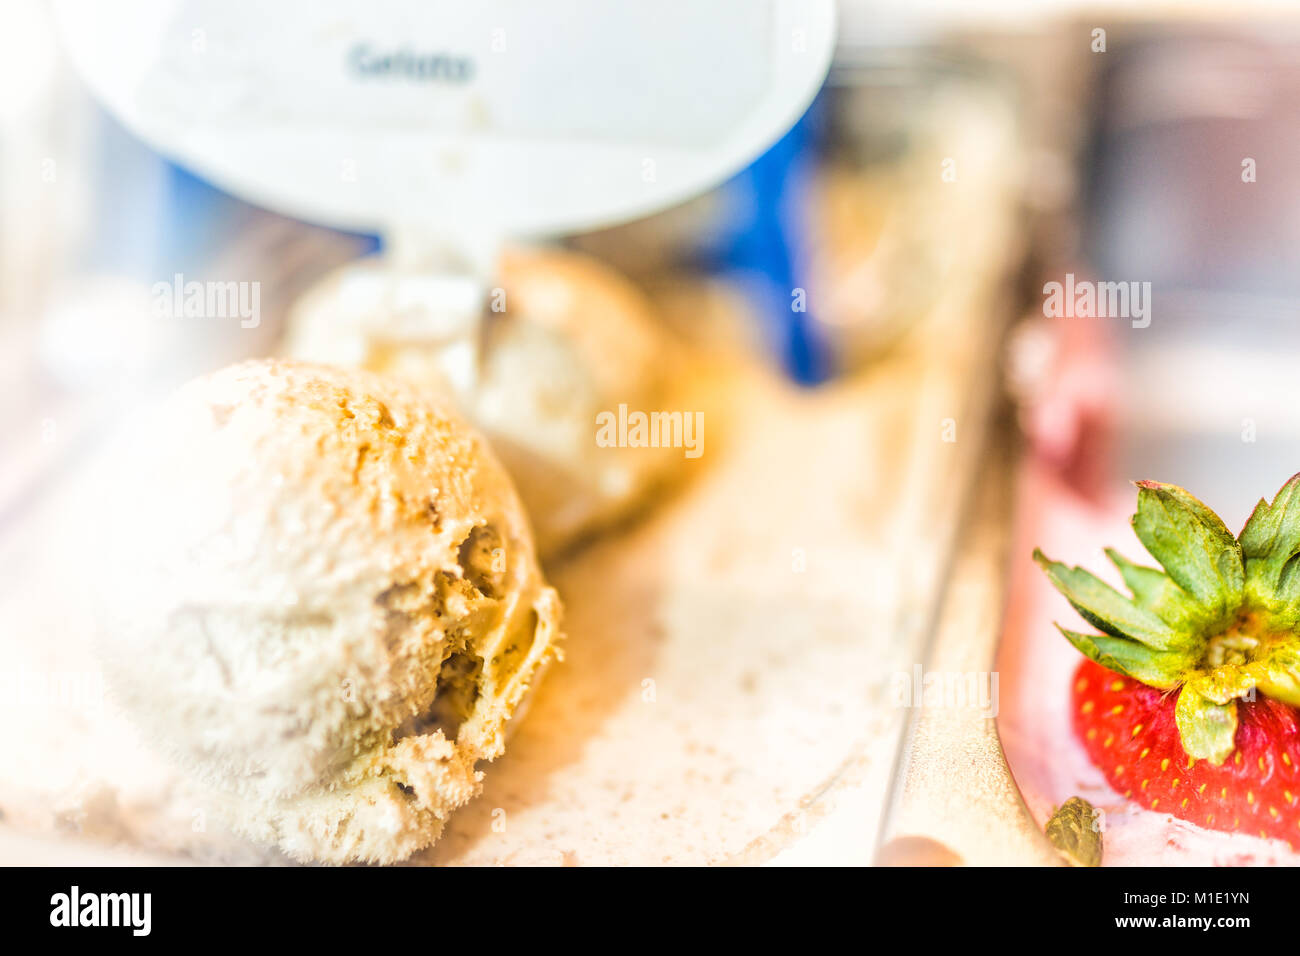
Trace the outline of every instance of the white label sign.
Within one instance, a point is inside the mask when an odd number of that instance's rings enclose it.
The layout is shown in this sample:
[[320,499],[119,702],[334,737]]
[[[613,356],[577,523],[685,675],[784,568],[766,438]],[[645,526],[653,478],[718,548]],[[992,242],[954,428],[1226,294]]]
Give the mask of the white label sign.
[[166,153],[249,200],[305,218],[358,229],[419,225],[422,229],[455,233],[471,220],[478,231],[536,235],[589,227],[654,211],[701,191],[745,164],[784,132],[806,108],[828,69],[834,33],[833,0],[512,0],[363,0],[117,0],[59,0],[60,23],[70,50],[97,95],[135,131]]

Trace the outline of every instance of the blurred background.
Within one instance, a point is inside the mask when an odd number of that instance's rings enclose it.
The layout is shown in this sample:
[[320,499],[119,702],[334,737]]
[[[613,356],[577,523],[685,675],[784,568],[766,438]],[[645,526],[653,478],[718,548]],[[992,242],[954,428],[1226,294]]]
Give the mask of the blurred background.
[[[1288,4],[1014,2],[891,4],[843,0],[831,73],[807,112],[770,149],[714,190],[642,220],[552,240],[551,246],[596,257],[643,292],[660,325],[691,345],[758,369],[782,394],[769,417],[816,447],[806,456],[758,442],[749,471],[789,466],[788,499],[811,495],[805,536],[738,550],[736,605],[750,603],[760,578],[775,608],[790,561],[818,572],[796,593],[810,608],[837,584],[855,623],[873,617],[905,636],[879,674],[922,658],[963,507],[980,472],[1023,461],[1051,480],[1017,484],[1014,466],[1002,471],[1011,513],[1020,494],[1052,495],[1101,512],[1129,499],[1127,480],[1147,477],[1187,486],[1239,527],[1260,495],[1278,489],[1300,464],[1300,22]],[[0,38],[0,538],[4,538],[125,411],[195,375],[245,357],[283,352],[291,306],[339,266],[387,250],[384,238],[301,222],[242,201],[148,147],[97,104],[67,59],[45,0],[5,0]],[[151,287],[176,275],[234,277],[260,284],[260,322],[174,321],[145,308]],[[1049,310],[1045,285],[1123,281],[1148,287],[1149,323]],[[837,644],[808,679],[810,700],[833,702],[837,721],[866,696]],[[710,503],[764,515],[756,487],[740,482]],[[815,792],[845,748],[801,777],[803,792]],[[868,788],[878,810],[889,784],[881,770]],[[733,404],[765,409],[766,398],[738,389]],[[878,763],[889,767],[896,737],[884,732]],[[784,791],[764,826],[795,804]],[[26,551],[12,545],[8,561],[18,568]],[[841,456],[847,434],[863,444]]]

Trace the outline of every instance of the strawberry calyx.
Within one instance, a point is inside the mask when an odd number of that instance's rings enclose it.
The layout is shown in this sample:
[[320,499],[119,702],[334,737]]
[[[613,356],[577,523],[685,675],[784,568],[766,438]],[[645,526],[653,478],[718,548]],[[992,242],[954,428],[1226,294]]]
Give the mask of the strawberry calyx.
[[1052,561],[1036,550],[1033,558],[1081,616],[1102,633],[1093,635],[1057,627],[1082,654],[1104,667],[1155,688],[1177,693],[1175,718],[1182,746],[1189,757],[1220,765],[1233,753],[1237,724],[1237,701],[1261,695],[1300,708],[1300,478],[1297,474],[1270,502],[1261,500],[1241,534],[1234,537],[1216,513],[1180,487],[1148,481],[1138,482],[1138,505],[1131,526],[1160,568],[1137,565],[1109,548],[1106,552],[1130,592],[1127,596],[1085,570]]

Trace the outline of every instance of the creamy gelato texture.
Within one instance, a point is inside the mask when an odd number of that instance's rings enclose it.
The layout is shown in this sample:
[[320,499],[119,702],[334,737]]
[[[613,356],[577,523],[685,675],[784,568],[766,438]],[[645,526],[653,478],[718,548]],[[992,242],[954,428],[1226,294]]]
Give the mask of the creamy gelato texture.
[[436,840],[448,815],[477,793],[483,775],[478,764],[503,752],[506,723],[557,648],[560,603],[537,569],[528,522],[511,483],[482,438],[434,398],[396,379],[272,359],[235,365],[187,384],[135,429],[123,452],[120,485],[112,489],[104,584],[107,609],[100,649],[113,693],[150,741],[211,792],[215,804],[239,832],[300,858],[333,862],[398,860]]
[[307,293],[290,318],[289,352],[298,358],[349,365],[400,376],[451,396],[464,415],[487,434],[514,481],[529,512],[543,556],[557,552],[587,532],[618,518],[642,499],[681,451],[604,446],[596,442],[596,416],[623,406],[646,412],[672,407],[671,387],[679,355],[639,290],[611,269],[584,255],[556,249],[514,249],[502,257],[497,287],[485,290],[479,308],[467,306],[464,285],[372,260],[347,266]]

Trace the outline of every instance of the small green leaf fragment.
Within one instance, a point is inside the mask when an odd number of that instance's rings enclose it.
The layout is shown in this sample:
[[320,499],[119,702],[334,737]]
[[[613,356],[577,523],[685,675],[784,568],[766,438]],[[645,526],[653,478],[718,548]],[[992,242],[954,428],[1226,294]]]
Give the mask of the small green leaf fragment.
[[1175,718],[1184,751],[1191,757],[1207,760],[1213,765],[1221,765],[1233,751],[1237,722],[1236,700],[1220,704],[1206,698],[1191,684],[1185,684],[1180,691],[1175,707]]
[[1103,843],[1101,817],[1097,810],[1087,801],[1080,797],[1076,796],[1070,798],[1056,810],[1046,824],[1045,833],[1049,841],[1073,866],[1096,867],[1100,865],[1103,853]]

